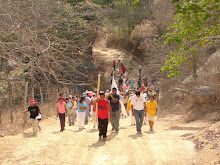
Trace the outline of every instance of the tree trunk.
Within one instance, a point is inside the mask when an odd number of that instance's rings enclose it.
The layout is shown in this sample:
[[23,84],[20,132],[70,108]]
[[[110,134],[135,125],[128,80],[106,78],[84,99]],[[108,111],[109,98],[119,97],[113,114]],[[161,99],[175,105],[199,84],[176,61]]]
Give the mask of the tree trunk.
[[31,60],[31,71],[30,75],[31,79],[31,99],[34,100],[34,71],[33,60]]
[[40,91],[41,101],[41,105],[43,105],[43,96],[42,87],[40,87]]
[[[23,100],[24,110],[28,109],[27,108],[27,102],[28,88],[28,81],[25,82],[24,96]],[[27,122],[27,115],[24,114],[23,116],[24,126]]]

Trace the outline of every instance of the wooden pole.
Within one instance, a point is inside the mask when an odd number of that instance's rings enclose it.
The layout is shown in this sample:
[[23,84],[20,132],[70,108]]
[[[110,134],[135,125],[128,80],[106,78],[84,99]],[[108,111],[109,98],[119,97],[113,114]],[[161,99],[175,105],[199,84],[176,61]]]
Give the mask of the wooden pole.
[[[97,89],[97,99],[99,97],[100,87],[100,82],[101,74],[98,74],[98,78]],[[95,120],[96,122],[94,123],[97,123],[98,115],[98,103],[96,103],[96,116]]]

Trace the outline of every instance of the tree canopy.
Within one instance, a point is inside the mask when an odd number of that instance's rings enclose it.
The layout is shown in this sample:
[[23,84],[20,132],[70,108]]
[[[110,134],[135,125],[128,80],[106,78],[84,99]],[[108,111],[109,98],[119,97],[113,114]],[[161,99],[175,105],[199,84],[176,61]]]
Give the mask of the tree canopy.
[[182,64],[189,64],[191,67],[193,64],[193,58],[198,55],[198,51],[199,47],[204,46],[211,43],[214,44],[216,39],[220,38],[219,20],[219,16],[220,10],[219,0],[173,0],[172,3],[174,3],[176,8],[175,12],[176,16],[172,25],[168,28],[171,32],[165,34],[164,36],[166,39],[165,44],[170,44],[174,43],[178,45],[178,46],[175,50],[171,50],[166,61],[164,66],[162,67],[162,71],[168,71],[168,77],[172,78],[176,76],[182,75],[178,69]]

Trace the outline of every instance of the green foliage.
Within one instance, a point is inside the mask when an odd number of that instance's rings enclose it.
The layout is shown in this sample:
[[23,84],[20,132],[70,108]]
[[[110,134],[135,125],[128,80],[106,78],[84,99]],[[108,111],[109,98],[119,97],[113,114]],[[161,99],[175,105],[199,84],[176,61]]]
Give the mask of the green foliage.
[[162,67],[162,71],[169,71],[168,77],[172,78],[176,76],[180,76],[181,74],[177,69],[183,64],[187,64],[192,65],[192,58],[196,57],[198,49],[202,46],[205,47],[209,43],[214,42],[211,40],[220,34],[219,23],[219,12],[220,14],[219,0],[173,0],[172,2],[176,4],[176,9],[175,14],[177,14],[174,20],[175,21],[168,29],[173,32],[163,35],[166,39],[165,44],[169,44],[174,43],[178,44],[178,48],[175,50],[170,52],[164,66]]
[[29,68],[23,68],[23,73],[25,73],[29,71]]
[[77,3],[83,2],[85,0],[67,0],[67,3],[69,3],[74,6],[78,4]]
[[93,2],[99,5],[104,5],[109,4],[113,2],[113,0],[93,0]]

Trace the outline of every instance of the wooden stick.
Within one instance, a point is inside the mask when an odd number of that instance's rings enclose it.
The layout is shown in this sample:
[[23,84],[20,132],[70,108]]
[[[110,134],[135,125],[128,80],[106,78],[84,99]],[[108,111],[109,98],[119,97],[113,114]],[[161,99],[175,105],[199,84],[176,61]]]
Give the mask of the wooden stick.
[[[97,91],[97,99],[99,97],[100,87],[100,80],[101,74],[98,74],[98,78]],[[96,103],[96,116],[95,120],[96,122],[94,123],[97,123],[98,115],[98,103]]]

